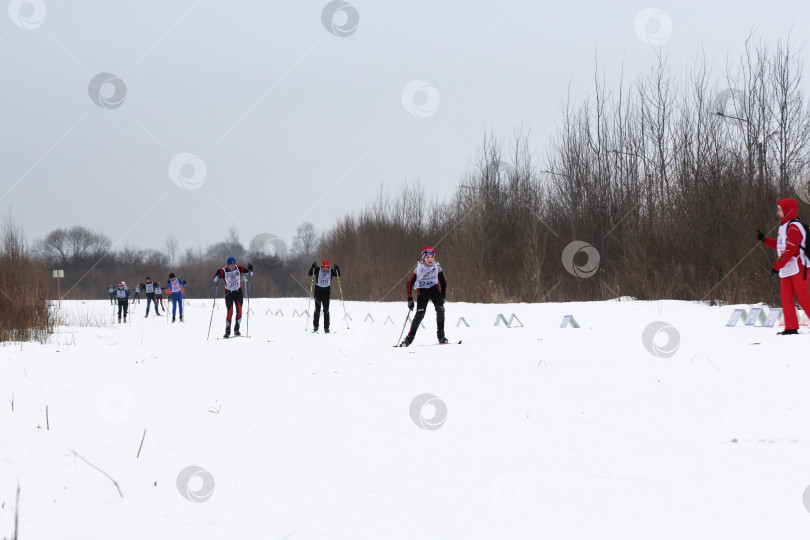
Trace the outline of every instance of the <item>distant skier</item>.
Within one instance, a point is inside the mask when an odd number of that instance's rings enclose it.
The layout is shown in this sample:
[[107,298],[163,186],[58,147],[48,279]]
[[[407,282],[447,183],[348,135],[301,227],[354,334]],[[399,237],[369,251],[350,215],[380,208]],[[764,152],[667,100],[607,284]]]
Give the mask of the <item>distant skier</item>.
[[116,292],[118,307],[118,323],[122,323],[122,311],[123,313],[123,321],[125,324],[128,312],[128,308],[130,292],[125,282],[123,282],[118,283]]
[[176,319],[177,307],[179,303],[180,321],[183,322],[183,294],[186,283],[184,280],[177,278],[174,273],[170,273],[169,278],[169,282],[166,289],[167,293],[171,290],[172,310],[172,322],[174,323]]
[[777,251],[778,258],[771,272],[780,276],[781,297],[785,328],[779,335],[793,335],[798,334],[799,323],[794,302],[794,296],[806,314],[810,315],[810,292],[808,292],[808,276],[807,267],[810,262],[806,254],[807,240],[805,227],[798,218],[798,202],[790,197],[778,201],[777,214],[781,222],[776,239],[766,237],[761,231],[757,230],[757,238],[768,247]]
[[236,307],[236,320],[234,326],[234,336],[240,336],[240,326],[242,315],[243,294],[241,286],[241,275],[244,273],[253,276],[253,266],[249,263],[247,268],[237,264],[234,257],[228,257],[226,266],[217,270],[214,277],[215,283],[224,278],[226,291],[225,298],[227,311],[226,316],[226,326],[224,338],[229,338],[231,333],[231,323],[234,304]]
[[155,315],[159,316],[160,315],[157,302],[156,295],[160,296],[159,285],[156,292],[156,285],[152,282],[150,277],[147,276],[143,287],[145,292],[147,303],[146,313],[145,318],[148,317],[150,309],[150,304],[154,304]]
[[110,299],[111,304],[112,306],[115,302],[116,294],[116,289],[111,283],[107,288]]
[[163,294],[160,282],[155,282],[155,308],[157,312],[158,304],[162,310],[167,308],[164,306],[162,294]]
[[423,248],[421,255],[422,259],[417,265],[406,287],[409,311],[413,309],[414,305],[411,289],[416,287],[417,295],[416,306],[417,310],[411,325],[409,332],[400,345],[406,347],[412,343],[421,322],[424,317],[429,300],[433,303],[436,312],[437,332],[437,337],[440,344],[448,343],[444,330],[445,316],[444,305],[447,285],[443,272],[439,263],[435,261],[435,250],[429,246]]
[[136,300],[139,304],[140,302],[140,294],[144,287],[144,283],[141,283],[136,285],[134,292],[133,301],[134,304]]
[[330,268],[330,262],[326,259],[322,261],[320,269],[314,261],[308,272],[308,276],[314,276],[317,272],[317,276],[314,291],[314,299],[315,307],[313,319],[313,331],[317,332],[319,328],[319,323],[321,308],[323,307],[323,323],[325,333],[330,333],[330,316],[329,309],[331,293],[331,278],[340,276],[339,266],[335,264],[334,268]]

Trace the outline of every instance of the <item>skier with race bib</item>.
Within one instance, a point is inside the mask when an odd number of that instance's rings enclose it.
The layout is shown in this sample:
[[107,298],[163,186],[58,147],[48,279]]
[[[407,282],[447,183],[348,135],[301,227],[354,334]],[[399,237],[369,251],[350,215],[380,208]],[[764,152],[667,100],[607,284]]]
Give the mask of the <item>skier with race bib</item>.
[[163,303],[162,290],[160,282],[155,282],[155,289],[154,287],[155,295],[155,308],[157,312],[158,305],[165,310],[166,308]]
[[313,319],[313,331],[317,332],[319,328],[319,323],[321,308],[323,308],[324,333],[330,333],[330,318],[329,309],[331,294],[331,278],[340,276],[339,266],[335,265],[334,268],[330,268],[330,264],[328,260],[323,260],[320,269],[314,261],[308,272],[308,276],[315,276],[317,273],[317,281],[315,285],[314,294],[315,309]]
[[794,199],[789,198],[778,201],[777,214],[781,222],[776,239],[766,237],[761,231],[757,230],[757,238],[768,247],[777,251],[778,258],[771,272],[780,276],[781,297],[785,328],[779,335],[793,335],[798,334],[799,323],[794,302],[794,296],[806,314],[810,315],[810,292],[808,292],[808,276],[807,267],[810,262],[805,251],[807,244],[807,232],[803,224],[798,218],[798,202]]
[[253,275],[253,266],[249,263],[247,268],[237,264],[234,257],[228,257],[226,266],[217,270],[214,277],[214,281],[217,282],[222,278],[225,282],[226,293],[225,298],[227,311],[226,316],[226,326],[224,338],[229,338],[231,333],[231,323],[234,304],[236,307],[236,319],[233,330],[234,336],[240,336],[240,325],[242,317],[243,294],[241,286],[241,274]]
[[122,323],[122,311],[123,313],[123,321],[125,324],[128,312],[128,308],[130,292],[125,282],[123,282],[118,283],[116,292],[118,307],[118,323]]
[[155,285],[151,280],[151,278],[147,276],[144,284],[143,285],[143,289],[146,295],[147,305],[145,318],[148,317],[150,309],[150,304],[154,304],[155,315],[160,315],[157,302],[156,295],[156,291],[159,297],[160,294],[159,287],[157,292]]
[[411,277],[407,283],[406,289],[408,300],[408,309],[413,310],[414,304],[411,290],[415,287],[417,294],[416,306],[417,310],[411,325],[409,332],[400,345],[402,347],[410,346],[414,339],[420,324],[425,315],[428,302],[432,302],[436,311],[437,337],[440,344],[449,344],[444,332],[445,314],[444,305],[447,287],[446,282],[441,266],[435,259],[435,251],[432,247],[428,246],[423,248],[421,255],[422,259],[417,265]]
[[183,322],[183,289],[186,284],[184,280],[176,278],[175,273],[170,273],[169,277],[169,281],[166,289],[168,294],[171,290],[172,310],[172,323],[175,322],[177,307],[179,303],[180,321]]

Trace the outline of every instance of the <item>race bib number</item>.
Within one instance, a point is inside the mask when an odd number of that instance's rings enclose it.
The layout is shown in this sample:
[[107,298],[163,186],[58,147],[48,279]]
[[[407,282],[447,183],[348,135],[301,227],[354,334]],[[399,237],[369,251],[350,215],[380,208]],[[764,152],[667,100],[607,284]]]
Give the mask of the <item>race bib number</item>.
[[226,285],[226,289],[230,291],[237,291],[240,287],[240,281],[241,275],[240,270],[236,269],[232,271],[226,269],[224,273]]

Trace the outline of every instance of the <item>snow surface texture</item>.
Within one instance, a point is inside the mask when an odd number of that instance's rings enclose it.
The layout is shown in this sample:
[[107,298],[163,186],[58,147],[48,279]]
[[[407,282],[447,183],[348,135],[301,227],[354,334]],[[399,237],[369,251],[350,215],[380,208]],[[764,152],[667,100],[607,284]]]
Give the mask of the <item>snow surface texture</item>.
[[[724,327],[732,308],[673,301],[487,305],[447,303],[447,336],[463,345],[437,346],[432,306],[412,348],[393,348],[407,313],[406,303],[346,303],[353,320],[347,331],[340,302],[332,300],[333,335],[312,335],[304,331],[304,299],[251,300],[250,339],[221,340],[225,310],[216,309],[210,340],[206,341],[212,301],[189,300],[184,324],[144,315],[145,302],[136,306],[133,323],[104,327],[61,327],[48,344],[9,344],[0,348],[0,539],[13,535],[16,487],[20,484],[19,539],[520,539],[806,539],[810,528],[810,516],[802,496],[810,481],[810,362],[807,354],[810,336],[776,337],[776,328]],[[62,311],[93,313],[108,323],[113,320],[109,302],[63,302]],[[524,328],[492,326],[499,313],[518,316]],[[645,347],[644,329],[661,320],[676,331],[659,331]],[[574,314],[582,329],[558,329],[565,314]],[[123,497],[109,479],[73,452],[117,481]],[[462,315],[471,326],[455,327]],[[375,322],[361,322],[370,312]]]

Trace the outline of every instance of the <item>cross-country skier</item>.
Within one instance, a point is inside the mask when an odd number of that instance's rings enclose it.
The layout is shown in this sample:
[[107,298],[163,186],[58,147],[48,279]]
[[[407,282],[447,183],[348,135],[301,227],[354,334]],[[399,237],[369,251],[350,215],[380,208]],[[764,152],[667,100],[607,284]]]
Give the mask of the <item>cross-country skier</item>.
[[172,309],[172,322],[175,323],[177,308],[179,303],[180,321],[183,322],[183,293],[186,283],[184,280],[177,278],[174,273],[170,273],[169,278],[169,282],[166,289],[168,295],[168,291],[171,291]]
[[134,304],[136,300],[139,304],[140,302],[140,296],[141,292],[145,286],[143,283],[141,283],[136,285],[134,292],[133,301]]
[[109,284],[107,289],[110,299],[111,304],[112,306],[115,302],[116,292],[116,288],[111,284]]
[[806,314],[810,315],[810,292],[808,292],[808,276],[807,267],[810,261],[806,255],[805,249],[807,245],[806,230],[798,218],[798,203],[795,199],[787,198],[778,201],[777,214],[781,222],[776,239],[766,237],[761,231],[757,230],[757,237],[768,247],[777,251],[778,259],[771,272],[780,276],[781,297],[785,328],[779,335],[797,335],[799,326],[794,300],[794,296]]
[[155,308],[157,312],[158,304],[162,310],[167,308],[164,306],[162,294],[163,294],[160,282],[155,282]]
[[118,283],[116,292],[118,307],[118,323],[122,323],[122,310],[123,312],[123,322],[126,323],[130,292],[125,282]]
[[308,276],[314,276],[317,272],[317,277],[314,290],[314,297],[315,307],[313,319],[313,331],[317,333],[319,326],[319,321],[321,309],[323,307],[323,323],[325,333],[330,333],[330,316],[329,309],[331,293],[331,278],[341,276],[338,264],[331,268],[328,260],[324,259],[321,264],[320,269],[314,261],[308,272]]
[[422,259],[417,265],[411,277],[408,281],[406,289],[408,300],[408,309],[412,311],[414,304],[411,290],[416,286],[417,296],[416,306],[417,310],[411,325],[409,332],[400,345],[407,347],[412,343],[421,322],[424,317],[427,305],[430,300],[433,304],[436,312],[437,330],[437,336],[440,344],[448,343],[444,330],[445,314],[444,305],[446,294],[446,281],[440,265],[435,259],[435,250],[428,246],[423,248],[421,255]]
[[154,303],[155,314],[159,316],[160,315],[156,298],[156,293],[157,291],[158,297],[160,294],[159,290],[156,291],[156,287],[149,276],[146,276],[146,282],[142,285],[146,295],[147,305],[145,318],[148,317],[150,309],[150,304]]
[[233,332],[235,336],[240,336],[240,326],[242,315],[243,293],[241,287],[241,275],[244,273],[253,276],[253,266],[249,263],[247,268],[237,264],[234,257],[228,257],[226,266],[217,270],[214,277],[215,283],[224,278],[226,291],[225,299],[227,311],[226,316],[226,326],[224,338],[229,338],[231,333],[231,323],[234,304],[236,307],[236,319]]

